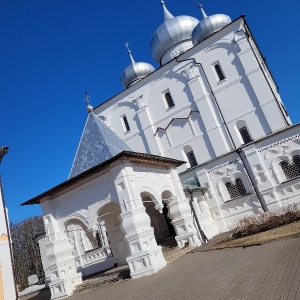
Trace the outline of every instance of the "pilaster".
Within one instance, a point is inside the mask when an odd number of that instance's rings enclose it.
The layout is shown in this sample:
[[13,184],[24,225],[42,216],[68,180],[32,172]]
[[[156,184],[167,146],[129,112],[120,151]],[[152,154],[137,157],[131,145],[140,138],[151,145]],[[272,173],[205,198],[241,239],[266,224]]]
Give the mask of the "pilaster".
[[207,138],[206,143],[210,143],[214,151],[216,156],[223,154],[229,151],[232,147],[232,146],[222,120],[216,104],[212,98],[211,100],[211,95],[205,84],[199,75],[187,81],[187,84],[192,94],[202,120],[204,128],[203,132],[206,132]]

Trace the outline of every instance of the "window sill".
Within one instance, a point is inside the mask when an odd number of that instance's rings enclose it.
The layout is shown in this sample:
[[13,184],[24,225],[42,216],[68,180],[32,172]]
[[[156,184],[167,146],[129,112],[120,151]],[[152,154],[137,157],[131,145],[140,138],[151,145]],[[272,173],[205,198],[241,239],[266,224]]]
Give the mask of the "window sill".
[[237,200],[244,197],[251,195],[253,193],[247,193],[247,194],[233,198],[224,202],[225,203],[226,203]]
[[167,108],[166,107],[166,111],[167,113],[170,109],[171,110],[175,108],[175,104],[174,106]]
[[124,134],[125,135],[131,133],[131,130],[127,130],[129,131],[125,131]]
[[295,177],[291,179],[289,179],[280,183],[280,185],[282,185],[290,182],[296,179],[300,179],[300,176],[296,176],[298,177]]
[[223,83],[227,81],[227,78],[224,79],[217,82],[218,85]]
[[240,145],[243,146],[244,146],[249,144],[253,142],[254,140],[252,138],[252,140],[246,143],[244,142]]

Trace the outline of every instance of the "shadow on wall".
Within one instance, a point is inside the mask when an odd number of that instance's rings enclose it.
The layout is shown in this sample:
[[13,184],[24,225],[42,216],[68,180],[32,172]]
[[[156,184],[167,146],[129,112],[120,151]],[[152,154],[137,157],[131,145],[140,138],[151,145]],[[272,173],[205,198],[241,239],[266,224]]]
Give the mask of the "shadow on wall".
[[26,295],[19,297],[20,300],[50,300],[51,298],[51,293],[49,288],[46,288],[37,292]]

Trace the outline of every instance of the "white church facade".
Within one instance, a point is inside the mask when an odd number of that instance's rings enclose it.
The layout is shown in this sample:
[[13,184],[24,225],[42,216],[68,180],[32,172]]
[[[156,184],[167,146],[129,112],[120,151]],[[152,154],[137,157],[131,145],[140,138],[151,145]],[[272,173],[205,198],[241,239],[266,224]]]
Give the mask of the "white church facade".
[[[45,237],[39,240],[44,269],[51,291],[52,299],[59,299],[70,295],[76,286],[81,283],[82,277],[118,265],[128,264],[132,279],[156,273],[166,265],[161,246],[166,238],[173,235],[181,249],[187,245],[200,246],[205,240],[230,229],[231,225],[241,218],[253,214],[278,208],[291,203],[299,202],[300,186],[300,124],[292,125],[281,99],[275,82],[243,16],[233,21],[226,15],[207,16],[201,7],[203,17],[201,21],[189,16],[173,16],[162,1],[164,21],[153,35],[151,41],[151,50],[153,57],[161,66],[156,70],[149,63],[135,62],[129,50],[131,63],[121,75],[121,82],[125,90],[95,108],[88,104],[88,118],[75,157],[68,180],[22,205],[41,204],[46,232]],[[197,187],[193,192],[193,199],[187,188],[190,182],[196,182]]]

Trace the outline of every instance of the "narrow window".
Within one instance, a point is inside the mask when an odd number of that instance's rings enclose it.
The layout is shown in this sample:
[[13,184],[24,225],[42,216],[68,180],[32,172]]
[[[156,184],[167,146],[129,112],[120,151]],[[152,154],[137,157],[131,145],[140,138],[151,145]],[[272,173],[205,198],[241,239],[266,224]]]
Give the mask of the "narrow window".
[[219,80],[220,81],[224,80],[226,78],[219,64],[215,64],[214,67]]
[[188,161],[190,165],[190,167],[193,167],[198,165],[196,158],[193,151],[190,151],[186,153],[188,160]]
[[102,246],[102,245],[99,233],[97,231],[96,235],[96,239],[98,248],[101,248]]
[[174,102],[170,93],[171,92],[168,92],[164,94],[165,99],[167,106],[167,108],[170,108],[175,106]]
[[282,161],[280,164],[280,165],[287,180],[290,180],[299,176],[300,176],[300,156],[298,155],[297,155],[293,157],[293,163],[289,163],[288,161]]
[[233,199],[247,195],[247,192],[241,179],[239,178],[237,178],[234,184],[230,182],[226,182],[226,187],[231,199]]
[[240,133],[244,143],[246,144],[252,141],[252,139],[246,127],[243,127],[239,129]]
[[130,127],[126,116],[123,116],[122,118],[123,122],[123,126],[125,131],[126,132],[130,131]]

